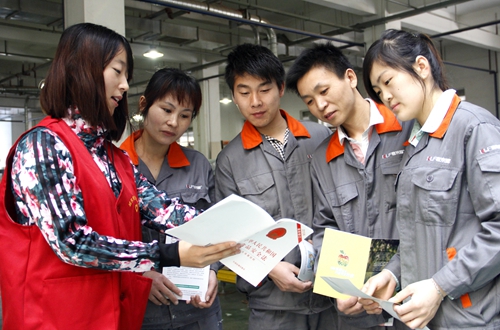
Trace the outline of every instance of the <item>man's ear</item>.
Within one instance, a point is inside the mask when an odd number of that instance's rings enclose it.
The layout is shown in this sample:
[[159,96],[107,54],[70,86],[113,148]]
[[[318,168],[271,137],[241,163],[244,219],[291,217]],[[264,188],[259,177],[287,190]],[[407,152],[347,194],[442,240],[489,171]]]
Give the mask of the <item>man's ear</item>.
[[285,85],[283,82],[281,86],[282,87],[278,86],[279,88],[279,94],[280,98],[283,97],[285,89]]
[[345,73],[345,78],[349,81],[351,88],[356,88],[358,80],[357,81],[357,76],[353,69],[349,68],[348,68]]
[[239,107],[235,100],[234,95],[234,93],[231,93],[231,97],[234,104],[235,104],[238,109],[239,109]]

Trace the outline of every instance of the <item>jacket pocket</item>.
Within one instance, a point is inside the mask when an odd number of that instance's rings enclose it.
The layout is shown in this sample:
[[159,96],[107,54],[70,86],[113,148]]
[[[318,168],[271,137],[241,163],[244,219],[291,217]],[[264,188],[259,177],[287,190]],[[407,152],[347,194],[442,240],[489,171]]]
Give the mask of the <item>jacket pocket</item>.
[[441,305],[435,317],[428,326],[434,330],[433,323],[435,322],[436,326],[440,324],[447,324],[447,329],[462,329],[464,324],[468,325],[468,329],[497,329],[492,324],[498,324],[500,317],[499,313],[500,309],[499,299],[500,293],[499,276],[486,284],[481,288],[477,290],[469,293],[472,306],[464,308],[461,299],[445,299]]
[[403,158],[404,151],[403,149],[401,150],[395,150],[386,154],[382,155],[380,161],[380,165],[382,174],[387,175],[397,175],[401,167],[401,163]]
[[279,214],[279,208],[274,179],[272,173],[263,173],[244,180],[239,181],[237,184],[241,196],[259,205],[274,218]]
[[384,163],[386,164],[381,164],[381,170],[382,174],[387,175],[391,175],[395,176],[398,174],[400,167],[400,163]]
[[142,324],[148,301],[149,292],[150,292],[152,284],[152,280],[139,274],[130,272],[124,272],[119,275],[121,275],[120,312],[120,323],[119,330],[131,330],[140,329]]
[[349,203],[357,198],[359,194],[355,183],[351,183],[339,187],[334,191],[327,193],[335,219],[336,219],[338,224],[344,223],[346,226],[346,228],[340,228],[343,230],[350,231],[354,229],[354,209],[357,203]]
[[192,205],[196,205],[201,201],[202,203],[211,204],[212,202],[209,195],[208,194],[208,189],[201,189],[203,190],[195,191],[187,191],[181,192],[180,197],[181,197],[183,202]]
[[456,218],[458,199],[460,188],[460,182],[457,181],[459,171],[455,169],[433,168],[418,168],[413,171],[411,180],[415,188],[415,197],[414,201],[416,205],[416,222],[424,223],[430,225],[450,226],[454,224]]
[[383,181],[380,186],[382,190],[382,194],[381,198],[384,202],[384,209],[386,213],[396,210],[396,201],[397,199],[395,183],[397,175],[400,171],[402,155],[398,154],[392,158],[390,162],[388,161],[382,161],[380,166],[380,170],[383,176]]
[[500,172],[499,159],[500,153],[494,152],[496,153],[487,153],[482,155],[477,158],[478,165],[482,173],[482,178],[479,180],[484,180],[483,191],[481,191],[481,199],[484,200],[483,204],[497,205],[496,201],[500,200],[500,186],[498,183],[498,175]]

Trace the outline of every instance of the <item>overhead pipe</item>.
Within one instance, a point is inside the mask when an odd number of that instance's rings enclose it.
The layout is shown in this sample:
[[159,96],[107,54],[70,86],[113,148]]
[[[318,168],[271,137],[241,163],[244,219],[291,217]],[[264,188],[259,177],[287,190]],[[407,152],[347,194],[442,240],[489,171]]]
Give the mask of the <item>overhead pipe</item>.
[[[479,68],[457,64],[449,62],[443,62],[446,64],[459,67],[478,71],[487,72],[493,74],[494,80],[494,86],[495,108],[495,114],[497,118],[500,118],[499,102],[498,87],[498,75],[497,71]],[[487,26],[493,25],[500,24],[500,20],[496,20],[494,21],[488,22],[476,25],[445,32],[437,34],[431,35],[430,38],[436,38],[450,35],[471,30],[481,28]]]
[[[258,27],[254,25],[250,25],[251,28],[254,33],[254,44],[260,45],[260,40],[259,27]],[[277,55],[276,53],[275,55]]]
[[317,39],[322,39],[334,41],[347,44],[351,46],[357,46],[364,47],[364,43],[347,41],[342,39],[320,34],[312,33],[300,30],[281,26],[267,23],[260,19],[250,18],[252,19],[245,19],[241,13],[237,11],[231,11],[224,7],[213,4],[207,4],[193,1],[163,0],[140,0],[140,1],[169,7],[181,10],[193,12],[201,14],[238,22],[244,24],[261,26],[261,27],[308,36]]
[[17,123],[23,123],[23,120],[11,120],[1,119],[0,117],[0,122],[4,122]]
[[40,92],[39,88],[37,87],[0,87],[0,93],[25,93],[36,94],[37,96]]
[[[227,16],[224,18],[231,17],[238,17],[250,21],[255,22],[269,23],[259,17],[255,17],[251,15],[248,11],[243,11],[235,10],[223,6],[218,4],[203,3],[191,0],[179,1],[173,0],[175,1],[163,1],[170,4],[186,6],[187,8],[181,10],[185,11],[189,11],[196,12],[199,10],[204,11],[203,14],[212,13],[216,13],[218,18],[219,15]],[[275,51],[272,52],[277,56],[277,38],[269,39],[270,49]],[[255,34],[255,43],[260,45],[260,37],[258,33],[258,29],[255,24],[249,24],[254,32]],[[268,36],[275,35],[275,31],[266,32]],[[178,7],[169,6],[172,8],[176,8]],[[272,30],[272,28],[268,28],[268,30]]]
[[[281,11],[268,7],[247,3],[242,3],[238,1],[230,0],[223,0],[223,2],[234,3],[232,4],[243,5],[248,8],[260,10],[294,18],[318,24],[323,25],[334,27],[340,29],[344,29],[348,32],[352,31],[352,28],[346,26],[335,24],[334,23],[316,19],[312,19],[309,17]],[[354,30],[357,32],[364,32],[361,30]]]
[[[32,71],[36,73],[36,70],[43,68],[51,64],[52,62],[52,60],[49,61],[36,66],[27,71],[24,71],[17,73],[11,75],[2,79],[0,79],[0,84],[23,75],[25,75],[26,72]],[[29,57],[31,57],[30,55]],[[0,90],[1,92],[1,88]]]
[[[274,29],[270,28],[271,29],[265,29],[266,34],[269,41],[270,49],[272,53],[276,56],[278,56],[278,49],[277,45],[278,45],[276,33],[275,33]],[[260,44],[260,40],[259,27],[254,25],[250,25],[255,35],[254,40],[255,38],[255,44]]]
[[465,2],[469,1],[471,0],[447,0],[449,1],[444,1],[414,9],[402,12],[396,14],[375,19],[359,23],[352,25],[352,28],[359,28],[363,29],[369,27],[374,26],[388,22],[409,17],[421,14],[426,12],[435,10],[454,5]]
[[270,49],[277,57],[278,55],[278,45],[277,36],[274,30],[275,29],[269,28],[271,29],[266,29],[267,37],[269,41],[270,39]]
[[500,24],[500,20],[497,20],[493,21],[480,24],[458,29],[436,34],[430,36],[430,38],[436,38],[449,35],[458,33],[470,30],[477,29],[487,26],[493,25]]
[[[328,35],[343,33],[359,30],[362,30],[368,27],[374,26],[388,22],[409,17],[421,14],[430,11],[466,2],[471,0],[448,0],[410,10],[398,13],[393,15],[382,17],[375,19],[355,24],[350,27],[351,31],[344,29],[338,29],[329,31],[324,34]],[[310,38],[304,38],[294,41],[291,45],[312,41],[314,39],[309,37]]]

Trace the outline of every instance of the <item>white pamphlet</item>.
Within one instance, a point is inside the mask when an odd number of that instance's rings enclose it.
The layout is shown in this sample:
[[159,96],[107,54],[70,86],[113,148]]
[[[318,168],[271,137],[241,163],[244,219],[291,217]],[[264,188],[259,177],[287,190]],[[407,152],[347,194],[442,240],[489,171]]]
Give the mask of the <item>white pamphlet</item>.
[[[396,319],[400,320],[399,315],[393,310],[394,303],[384,300],[373,297],[365,293],[359,289],[355,287],[353,283],[349,279],[330,277],[322,277],[323,280],[329,284],[332,288],[338,292],[351,296],[363,298],[370,299],[376,302],[387,312]],[[430,330],[427,326],[421,329],[424,330]]]
[[180,266],[182,267],[164,267],[162,273],[182,291],[182,296],[176,296],[181,300],[190,300],[192,296],[198,295],[201,299],[202,302],[205,302],[206,293],[207,294],[210,270],[210,265],[203,268],[198,268],[186,267]]
[[301,265],[299,273],[297,278],[302,281],[314,281],[314,266],[316,254],[312,244],[308,240],[304,240],[298,244],[299,246],[301,254]]
[[193,244],[203,246],[230,241],[234,241],[242,244],[241,253],[221,260],[224,265],[256,287],[262,280],[295,246],[312,233],[312,229],[296,220],[288,219],[281,219],[276,221],[263,209],[257,205],[239,196],[230,195],[190,221],[180,226],[165,231],[165,233]]

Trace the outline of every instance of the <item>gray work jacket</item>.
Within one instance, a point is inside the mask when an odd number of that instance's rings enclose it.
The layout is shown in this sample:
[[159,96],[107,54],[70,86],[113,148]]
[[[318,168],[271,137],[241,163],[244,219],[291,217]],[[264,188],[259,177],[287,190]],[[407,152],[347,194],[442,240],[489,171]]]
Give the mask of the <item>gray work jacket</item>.
[[[214,202],[214,177],[210,163],[200,152],[180,146],[176,143],[171,144],[156,180],[155,180],[146,164],[139,158],[135,150],[134,141],[139,138],[142,132],[137,130],[120,147],[126,150],[139,172],[143,174],[146,178],[160,190],[165,191],[170,198],[180,197],[184,203],[195,207],[201,210],[209,208]],[[145,317],[149,322],[155,321],[158,326],[169,326],[176,328],[193,323],[210,315],[217,313],[220,309],[220,303],[217,297],[210,308],[200,309],[181,301],[176,305],[166,305],[158,306],[148,301]],[[165,235],[142,225],[143,241],[148,242],[155,240],[165,243]],[[213,264],[210,269],[218,270],[218,264]]]
[[[312,178],[315,194],[316,205],[313,223],[314,234],[313,243],[316,250],[321,251],[325,227],[368,237],[382,239],[399,239],[395,218],[396,214],[396,199],[395,180],[400,168],[405,143],[408,139],[413,125],[413,121],[401,124],[390,110],[383,106],[377,105],[384,122],[373,126],[364,164],[358,161],[350,144],[346,141],[341,145],[339,140],[338,131],[329,138],[322,142],[314,154],[312,162]],[[376,326],[385,322],[383,315],[369,315],[365,313],[351,316],[339,313],[342,320],[345,324],[341,328],[351,329],[348,324],[352,325],[353,330],[358,327],[365,328]],[[398,328],[406,328],[400,322]]]
[[500,329],[500,122],[487,110],[463,101],[456,96],[443,122],[436,132],[429,135],[425,133],[416,147],[408,146],[403,159],[404,166],[397,179],[397,220],[401,237],[399,258],[393,258],[387,268],[401,276],[402,287],[415,282],[431,278],[448,294],[428,326],[431,330],[452,329]]
[[[283,218],[290,218],[295,219],[307,225],[312,227],[313,203],[312,185],[310,178],[310,163],[313,152],[320,142],[332,133],[324,126],[311,122],[299,122],[285,112],[281,110],[286,119],[290,133],[285,150],[285,159],[283,159],[273,146],[250,124],[246,121],[241,133],[226,146],[217,157],[215,178],[216,184],[216,199],[220,200],[231,194],[239,195],[257,204],[267,211],[276,220]],[[305,314],[316,313],[331,307],[331,303],[326,297],[313,294],[311,290],[305,293],[282,292],[269,278],[265,278],[257,288],[242,279],[238,278],[237,283],[238,289],[247,295],[250,308],[268,310],[285,310]],[[297,247],[287,255],[284,260],[300,267],[300,253]],[[234,219],[236,227],[238,219]]]

